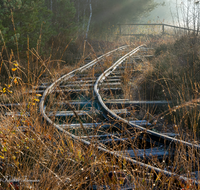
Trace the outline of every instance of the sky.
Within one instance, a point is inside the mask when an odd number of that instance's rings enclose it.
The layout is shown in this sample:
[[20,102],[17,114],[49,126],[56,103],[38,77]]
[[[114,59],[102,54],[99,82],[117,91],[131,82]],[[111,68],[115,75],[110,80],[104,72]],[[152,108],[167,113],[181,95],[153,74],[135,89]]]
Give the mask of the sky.
[[148,17],[145,16],[140,18],[139,22],[146,23],[150,20],[152,22],[160,22],[168,24],[177,24],[177,9],[179,10],[178,13],[180,20],[183,20],[184,15],[186,11],[184,11],[184,9],[186,10],[187,5],[189,5],[191,9],[193,7],[187,3],[193,2],[193,0],[190,1],[186,0],[153,0],[157,3],[162,4],[158,6],[152,11],[148,14]]

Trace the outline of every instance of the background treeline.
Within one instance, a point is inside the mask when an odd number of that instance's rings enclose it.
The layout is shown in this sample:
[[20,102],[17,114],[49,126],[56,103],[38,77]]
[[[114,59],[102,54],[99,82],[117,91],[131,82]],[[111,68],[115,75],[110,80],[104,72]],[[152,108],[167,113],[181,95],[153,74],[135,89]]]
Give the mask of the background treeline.
[[88,20],[90,13],[90,8],[89,4],[91,3],[92,7],[92,17],[90,29],[89,33],[90,35],[88,36],[92,36],[99,37],[99,35],[104,35],[105,37],[105,33],[110,34],[108,35],[113,35],[113,32],[116,31],[117,26],[115,26],[119,23],[132,23],[137,22],[141,15],[147,14],[157,6],[158,4],[153,1],[155,0],[98,0],[73,0],[76,10],[76,20],[79,24],[79,33],[80,31],[84,34],[87,28]]
[[0,29],[2,34],[0,40],[1,38],[1,46],[5,42],[7,47],[14,49],[16,48],[16,42],[18,43],[19,51],[27,49],[27,39],[29,39],[29,48],[33,47],[36,48],[37,46],[41,47],[45,45],[46,43],[51,41],[52,37],[60,35],[67,37],[75,30],[76,32],[76,27],[74,18],[76,11],[74,5],[68,0],[59,0],[55,1],[52,5],[53,8],[51,10],[51,4],[49,1],[41,0],[11,0],[2,0],[0,3]]
[[[106,28],[108,28],[118,22],[122,22],[125,17],[129,18],[133,21],[133,15],[136,17],[140,14],[152,8],[149,3],[154,1],[152,0],[77,0],[11,0],[0,0],[0,27],[1,35],[0,39],[1,47],[5,41],[7,48],[15,50],[17,41],[20,52],[27,49],[27,40],[28,38],[29,47],[39,48],[43,47],[47,48],[51,46],[53,42],[56,43],[56,40],[60,38],[62,42],[67,42],[75,36],[84,36],[86,32],[88,24],[88,20],[91,13],[90,4],[92,8],[92,19],[90,29],[90,34],[99,31],[99,33]],[[134,13],[130,18],[130,12]]]

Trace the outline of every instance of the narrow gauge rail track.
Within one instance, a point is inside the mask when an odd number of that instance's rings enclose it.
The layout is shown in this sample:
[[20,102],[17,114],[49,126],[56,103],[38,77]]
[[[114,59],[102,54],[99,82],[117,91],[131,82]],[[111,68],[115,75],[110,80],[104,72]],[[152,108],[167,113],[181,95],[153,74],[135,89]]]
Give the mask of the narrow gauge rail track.
[[[132,50],[119,58],[119,51],[130,48],[131,47],[124,46],[108,53],[100,57],[86,65],[67,74],[62,77],[49,86],[44,92],[40,104],[40,109],[41,113],[46,120],[60,131],[65,133],[70,137],[87,145],[95,144],[98,150],[107,154],[115,157],[120,160],[125,160],[128,162],[146,169],[151,172],[156,173],[160,173],[170,177],[177,177],[179,180],[188,181],[192,179],[186,176],[172,170],[170,165],[165,163],[166,161],[172,159],[178,146],[180,145],[185,148],[187,154],[188,149],[192,149],[192,151],[198,151],[200,147],[199,145],[185,141],[149,130],[145,126],[150,125],[146,120],[140,121],[131,120],[129,112],[127,109],[121,109],[116,105],[123,105],[123,102],[130,105],[127,100],[121,99],[119,94],[123,91],[120,87],[121,76],[120,73],[124,70],[123,64],[131,62],[124,62],[132,57],[131,64],[139,57],[133,55],[142,50],[147,50],[146,46],[140,46]],[[100,74],[94,71],[103,69],[104,58],[117,52],[116,61],[114,64]],[[161,160],[164,164],[159,167],[154,164],[148,164],[143,160],[148,160],[157,156],[157,160]],[[104,101],[102,97],[103,95],[115,97],[118,99],[108,101]],[[195,172],[196,176],[191,180],[196,184],[198,185],[198,172]],[[124,149],[116,148],[117,144],[120,147],[127,147]],[[91,74],[92,71],[92,76],[88,78],[84,76]],[[58,97],[58,93],[62,93],[62,98]],[[138,145],[139,140],[141,145],[137,148],[136,141]],[[56,107],[62,110],[54,111]],[[53,98],[57,101],[52,104]],[[88,74],[80,76],[84,72]],[[115,107],[115,109],[110,109],[111,107]],[[80,89],[81,86],[85,88]],[[69,80],[73,78],[75,80]],[[195,153],[197,156],[198,152]],[[73,87],[76,89],[71,89]]]
[[[86,145],[94,145],[98,150],[116,158],[120,161],[125,161],[133,166],[139,166],[140,170],[144,170],[151,173],[161,174],[174,177],[184,181],[188,181],[192,179],[186,175],[181,175],[184,173],[175,173],[168,162],[174,157],[174,152],[179,144],[186,149],[186,155],[188,150],[196,151],[194,155],[198,155],[199,145],[188,142],[149,130],[147,125],[152,125],[145,120],[136,120],[131,118],[131,107],[143,104],[165,104],[169,102],[157,101],[152,102],[132,101],[123,98],[123,78],[122,74],[126,69],[133,70],[133,65],[137,64],[137,60],[143,60],[152,56],[143,54],[135,56],[136,53],[140,53],[149,49],[144,46],[140,46],[132,50],[130,46],[124,46],[105,54],[91,62],[63,76],[49,86],[45,85],[41,86],[30,93],[43,93],[40,103],[40,111],[45,120],[51,124],[60,131],[64,133],[76,141],[80,141]],[[159,167],[151,161],[154,157],[161,163]],[[198,176],[193,179],[193,183],[198,184]],[[110,60],[109,55],[114,57],[114,64]],[[110,100],[105,100],[104,97],[110,97]],[[132,189],[132,185],[125,188]],[[129,53],[124,53],[129,49]]]

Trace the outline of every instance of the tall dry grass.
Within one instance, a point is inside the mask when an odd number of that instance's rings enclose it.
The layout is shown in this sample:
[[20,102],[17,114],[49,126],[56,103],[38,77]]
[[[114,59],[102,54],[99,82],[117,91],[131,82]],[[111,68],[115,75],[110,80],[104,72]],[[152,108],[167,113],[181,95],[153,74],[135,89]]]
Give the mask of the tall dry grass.
[[[177,189],[188,185],[173,177],[169,178],[165,176],[132,164],[100,152],[96,148],[95,141],[89,147],[77,141],[75,141],[46,123],[39,114],[38,102],[40,97],[38,94],[28,94],[27,91],[44,82],[50,82],[55,80],[62,74],[68,72],[79,65],[83,64],[82,60],[87,57],[87,53],[82,57],[80,62],[74,66],[66,66],[61,64],[61,60],[51,61],[51,56],[45,59],[39,56],[37,51],[28,49],[26,59],[20,61],[20,65],[16,59],[14,53],[9,53],[7,59],[3,56],[1,58],[1,70],[4,66],[6,79],[1,81],[2,86],[1,97],[1,103],[22,103],[16,108],[6,108],[1,105],[0,126],[0,133],[1,149],[0,153],[1,165],[0,172],[1,178],[5,180],[1,184],[2,189],[15,189],[15,184],[7,182],[9,179],[18,178],[25,181],[20,182],[20,189],[91,189],[96,187],[98,189],[116,189],[125,183],[128,185],[134,185],[134,189]],[[149,85],[144,87],[147,94],[144,96],[140,91],[142,99],[150,94],[150,99],[158,99],[177,100],[173,106],[169,105],[169,109],[158,118],[155,114],[151,113],[153,118],[156,118],[161,124],[161,116],[174,128],[174,132],[180,133],[180,138],[196,142],[198,135],[198,79],[191,83],[192,79],[186,77],[187,75],[180,76],[179,70],[184,66],[174,66],[172,60],[170,60],[170,69],[163,69],[160,65],[166,67],[165,63],[168,63],[169,53],[161,48],[160,52],[158,47],[155,59],[146,62],[147,64],[135,67],[135,70],[139,72],[140,81],[133,84],[142,89],[144,82]],[[189,157],[184,147],[178,147],[174,158],[171,162],[171,166],[170,170],[181,174],[186,173],[190,178],[192,174],[192,168],[198,168],[198,160],[195,151],[190,150]],[[151,160],[147,160],[146,163],[166,169],[167,163],[158,161],[156,157]],[[171,83],[172,79],[169,80],[169,70],[174,74],[173,82],[179,84],[181,88],[176,89]],[[119,145],[115,144],[113,150],[124,150],[128,147],[123,144]],[[19,112],[21,116],[5,116],[4,112]],[[137,143],[129,139],[127,143],[133,148],[137,147]],[[105,67],[111,66],[113,58],[107,58]],[[189,89],[196,94],[196,98],[190,99],[193,96],[186,90]],[[135,40],[135,45],[143,43],[144,39]],[[25,182],[26,179],[39,180],[34,183]],[[129,80],[125,74],[124,79],[124,84],[129,84]],[[125,86],[123,91],[131,93],[131,89]],[[120,174],[111,178],[109,177],[114,171]],[[96,57],[99,53],[94,51],[90,58]],[[193,134],[186,136],[183,132],[183,128],[189,134]],[[190,117],[191,125],[185,125]],[[130,135],[138,136],[140,134],[131,132]],[[1,55],[3,55],[6,50],[4,45]],[[148,110],[144,110],[141,114],[148,114]],[[98,72],[102,72],[106,68],[102,67]],[[125,126],[122,132],[127,131]],[[189,183],[189,188],[194,189]],[[162,65],[159,61],[165,61]],[[180,114],[173,114],[178,112],[180,109]],[[167,72],[167,77],[163,77]],[[149,38],[144,40],[148,42]],[[173,42],[169,43],[173,46]],[[92,75],[97,71],[93,71]],[[175,57],[170,54],[170,57]],[[196,73],[196,66],[194,70]]]

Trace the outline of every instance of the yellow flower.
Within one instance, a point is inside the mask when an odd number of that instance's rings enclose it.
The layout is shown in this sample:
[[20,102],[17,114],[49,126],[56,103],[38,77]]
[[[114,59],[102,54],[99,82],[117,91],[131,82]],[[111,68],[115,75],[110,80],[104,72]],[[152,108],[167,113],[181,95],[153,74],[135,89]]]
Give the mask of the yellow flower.
[[17,70],[17,68],[12,68],[12,70],[13,72]]
[[17,78],[14,78],[13,82],[16,84],[18,83]]
[[12,91],[8,90],[6,90],[10,93],[12,93]]

